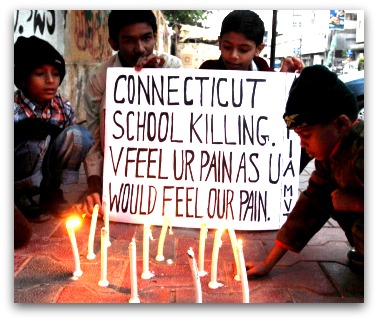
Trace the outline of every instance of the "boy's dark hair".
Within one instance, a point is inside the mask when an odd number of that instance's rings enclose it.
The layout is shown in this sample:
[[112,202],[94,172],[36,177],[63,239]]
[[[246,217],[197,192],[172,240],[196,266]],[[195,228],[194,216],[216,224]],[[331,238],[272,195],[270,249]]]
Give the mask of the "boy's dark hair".
[[114,10],[109,13],[108,21],[109,37],[112,39],[117,41],[119,32],[122,28],[128,25],[137,23],[141,23],[145,22],[151,26],[154,34],[158,33],[157,32],[157,24],[156,17],[152,10]]
[[246,38],[253,41],[258,45],[262,44],[265,31],[264,23],[259,16],[255,12],[248,10],[234,10],[227,15],[224,19],[222,23],[220,35],[222,37],[225,33],[232,32],[242,33]]
[[22,89],[25,80],[34,70],[44,64],[50,64],[56,66],[60,75],[60,85],[65,77],[65,63],[64,59],[60,53],[48,42],[35,36],[32,36],[28,38],[23,36],[19,36],[14,45],[14,83],[17,88]]

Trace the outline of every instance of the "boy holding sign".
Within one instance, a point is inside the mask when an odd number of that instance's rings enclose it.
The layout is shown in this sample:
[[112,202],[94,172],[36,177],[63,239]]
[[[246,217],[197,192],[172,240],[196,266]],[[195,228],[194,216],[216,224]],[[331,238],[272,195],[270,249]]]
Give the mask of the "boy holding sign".
[[105,115],[105,103],[106,81],[107,69],[111,67],[135,67],[136,71],[142,68],[178,68],[182,67],[181,59],[165,53],[160,53],[154,50],[157,38],[157,24],[155,14],[150,10],[115,10],[110,13],[108,21],[109,33],[109,37],[108,41],[112,49],[118,53],[114,55],[95,69],[89,77],[84,94],[85,109],[87,114],[87,121],[89,130],[93,133],[95,143],[87,157],[85,163],[85,168],[88,186],[88,190],[81,207],[82,211],[90,216],[96,203],[100,205],[99,216],[103,216],[103,210],[101,206],[102,184],[104,153]]
[[364,122],[357,119],[358,113],[357,101],[354,95],[336,75],[321,64],[305,68],[297,79],[293,82],[289,95],[284,116],[288,129],[294,130],[300,137],[302,146],[310,156],[315,158],[315,170],[311,175],[307,189],[300,196],[295,206],[289,215],[285,223],[278,232],[275,245],[263,262],[246,262],[248,278],[257,277],[267,275],[288,250],[299,253],[312,238],[330,218],[336,220],[345,233],[348,241],[353,248],[347,254],[352,268],[363,268],[364,262]]
[[[263,39],[265,31],[264,23],[261,19],[255,12],[248,10],[234,10],[226,16],[223,20],[219,38],[219,48],[221,52],[221,57],[217,60],[206,60],[199,69],[235,70],[256,71],[265,71],[269,72],[274,70],[269,67],[265,59],[259,56],[265,46]],[[284,59],[280,72],[300,72],[304,67],[303,61],[294,56],[293,57]],[[311,159],[302,149],[301,156],[300,173]]]

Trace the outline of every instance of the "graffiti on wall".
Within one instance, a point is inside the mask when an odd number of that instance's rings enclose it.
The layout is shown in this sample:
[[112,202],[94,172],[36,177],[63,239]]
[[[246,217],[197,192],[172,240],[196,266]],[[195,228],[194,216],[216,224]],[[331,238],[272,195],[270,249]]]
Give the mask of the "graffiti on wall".
[[47,41],[52,45],[60,52],[64,52],[63,32],[62,32],[64,16],[55,10],[16,10],[14,13],[14,42],[20,36],[30,37],[34,35]]
[[98,61],[105,61],[111,54],[109,47],[108,40],[107,15],[106,11],[86,10],[77,10],[73,12],[74,39],[77,49],[89,52],[94,59]]
[[44,36],[45,32],[52,36],[56,28],[56,15],[54,10],[48,10],[44,11],[38,10],[27,10],[30,14],[26,14],[24,20],[18,9],[15,13],[14,26],[14,33],[21,35],[32,26],[33,33],[36,34],[38,30],[40,34]]

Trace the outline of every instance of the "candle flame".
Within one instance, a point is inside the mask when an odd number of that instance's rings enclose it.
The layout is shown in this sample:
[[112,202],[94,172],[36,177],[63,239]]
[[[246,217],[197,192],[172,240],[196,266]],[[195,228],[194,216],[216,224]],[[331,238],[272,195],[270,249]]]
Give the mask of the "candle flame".
[[79,217],[75,216],[72,216],[68,218],[66,222],[66,227],[69,228],[74,228],[80,225],[81,223],[81,219]]

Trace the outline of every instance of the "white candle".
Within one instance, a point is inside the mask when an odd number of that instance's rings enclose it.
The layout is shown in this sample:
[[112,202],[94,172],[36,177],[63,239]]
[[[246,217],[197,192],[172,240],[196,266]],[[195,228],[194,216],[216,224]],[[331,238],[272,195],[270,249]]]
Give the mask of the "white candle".
[[67,220],[66,224],[66,228],[69,235],[71,245],[74,257],[74,263],[75,265],[73,275],[75,277],[80,277],[83,273],[80,267],[80,261],[78,249],[75,235],[74,228],[81,224],[80,218],[76,217],[75,218],[71,218]]
[[249,303],[249,289],[248,285],[247,272],[245,267],[245,263],[243,251],[242,241],[240,240],[239,239],[237,246],[238,258],[240,267],[242,267],[241,270],[241,279],[243,298],[243,303]]
[[211,279],[208,285],[209,285],[210,288],[215,289],[221,286],[223,286],[223,284],[217,282],[217,272],[218,258],[219,250],[222,244],[221,237],[223,231],[218,229],[215,233],[214,243],[212,255],[211,270]]
[[141,275],[142,280],[143,279],[149,279],[155,275],[153,273],[149,271],[149,243],[150,237],[152,240],[152,235],[151,231],[150,226],[149,224],[144,224],[143,241],[143,271]]
[[236,274],[234,277],[235,280],[239,281],[241,280],[240,275],[240,267],[238,255],[237,250],[238,243],[236,238],[235,231],[232,229],[228,229],[229,235],[231,240],[234,257],[237,270]]
[[192,249],[193,248],[190,248],[187,253],[188,254],[188,258],[192,273],[193,280],[195,285],[195,289],[196,303],[202,303],[202,294],[200,278],[195,258],[194,257],[194,253]]
[[204,270],[204,265],[205,245],[205,240],[207,237],[207,232],[208,230],[205,222],[202,222],[200,231],[199,250],[199,265],[198,263],[199,274],[200,276],[204,276],[208,273]]
[[167,230],[172,218],[170,215],[166,215],[168,216],[165,216],[163,224],[160,235],[158,246],[158,250],[156,258],[157,261],[164,261],[163,249],[166,235]]
[[136,257],[136,245],[134,237],[129,245],[129,249],[130,269],[130,273],[131,293],[131,298],[129,299],[129,303],[140,303],[140,300],[138,296],[137,282],[137,278]]
[[101,230],[101,278],[99,282],[98,281],[98,285],[105,287],[109,285],[109,283],[107,279],[107,249],[106,240],[108,231],[107,231],[105,227],[104,226]]
[[94,243],[95,233],[97,221],[98,216],[99,206],[97,203],[94,207],[92,214],[90,229],[90,231],[88,241],[88,250],[87,259],[92,260],[96,257],[95,253],[94,252]]
[[109,218],[109,214],[107,206],[107,204],[104,200],[103,203],[103,211],[104,215],[103,216],[104,222],[104,226],[107,231],[106,239],[106,243],[105,243],[107,247],[110,247],[111,245],[110,239]]

